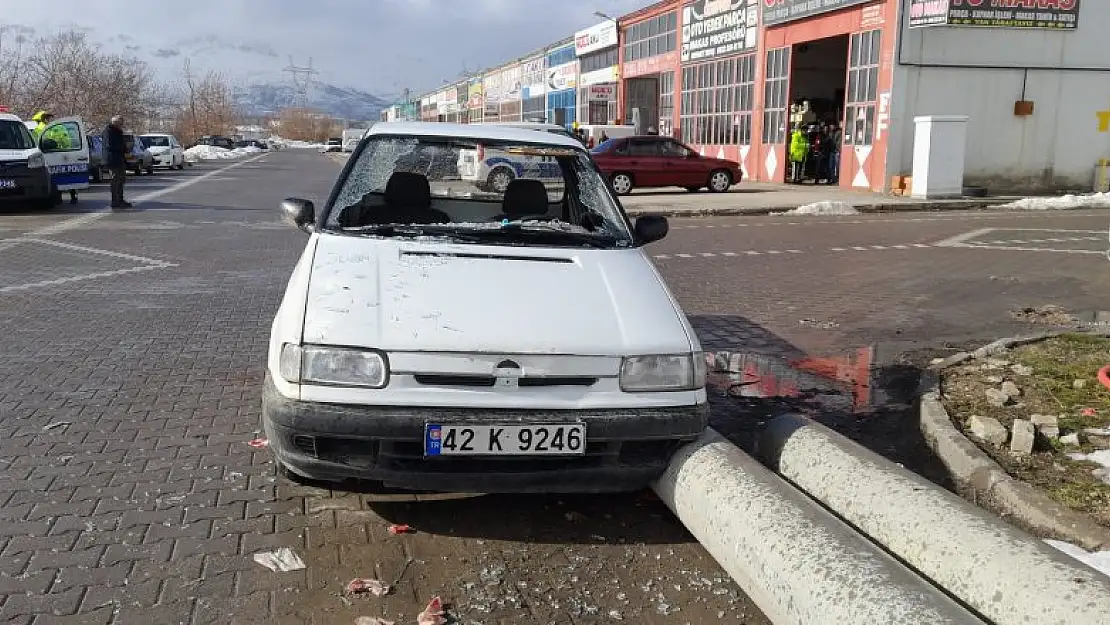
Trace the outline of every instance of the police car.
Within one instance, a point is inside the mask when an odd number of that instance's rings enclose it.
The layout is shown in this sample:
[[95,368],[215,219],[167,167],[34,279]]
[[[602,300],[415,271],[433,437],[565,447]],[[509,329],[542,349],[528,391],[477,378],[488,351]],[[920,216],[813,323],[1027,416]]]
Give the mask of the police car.
[[[64,118],[51,121],[37,143],[24,121],[0,106],[0,200],[50,208],[60,203],[62,191],[76,191],[89,187],[89,151],[83,122],[78,118]],[[49,136],[60,136],[54,127],[62,127],[68,138],[67,145],[60,145]]]
[[[461,180],[473,183],[479,190],[502,194],[512,181],[519,178],[540,180],[549,187],[559,187],[564,183],[561,168],[553,157],[509,154],[479,144],[476,149],[466,149],[460,150],[457,166]],[[519,122],[487,124],[490,125],[527,129],[573,137],[564,127],[554,124]]]

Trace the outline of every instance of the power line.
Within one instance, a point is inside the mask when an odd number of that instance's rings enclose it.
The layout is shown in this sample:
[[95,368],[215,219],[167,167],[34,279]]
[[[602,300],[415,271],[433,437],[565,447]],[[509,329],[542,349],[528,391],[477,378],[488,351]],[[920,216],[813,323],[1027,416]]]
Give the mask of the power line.
[[313,61],[312,57],[309,58],[307,66],[298,66],[290,55],[290,65],[283,69],[283,72],[289,74],[294,92],[294,97],[293,106],[300,108],[307,108],[310,101],[311,90],[317,76],[319,76],[319,72],[313,68]]

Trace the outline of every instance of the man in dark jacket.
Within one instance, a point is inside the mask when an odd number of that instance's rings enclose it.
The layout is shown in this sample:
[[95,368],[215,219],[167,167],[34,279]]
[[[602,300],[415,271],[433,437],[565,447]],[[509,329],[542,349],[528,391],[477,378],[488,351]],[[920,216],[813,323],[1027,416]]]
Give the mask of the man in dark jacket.
[[121,116],[114,116],[103,132],[104,158],[108,167],[112,174],[112,179],[110,183],[111,197],[111,208],[129,208],[133,205],[125,201],[123,195],[127,172],[125,155],[127,150],[123,129],[123,120]]

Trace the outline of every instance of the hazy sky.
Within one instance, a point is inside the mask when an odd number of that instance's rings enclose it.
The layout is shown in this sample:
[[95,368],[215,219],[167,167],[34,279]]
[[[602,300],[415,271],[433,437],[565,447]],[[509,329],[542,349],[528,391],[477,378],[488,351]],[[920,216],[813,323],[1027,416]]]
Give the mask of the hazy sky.
[[321,80],[341,86],[351,86],[377,93],[398,94],[405,86],[419,93],[458,77],[463,70],[478,70],[514,58],[601,21],[594,10],[616,17],[652,3],[647,0],[191,0],[184,2],[117,0],[51,0],[46,4],[21,0],[0,0],[0,24],[27,26],[44,35],[74,25],[88,30],[90,38],[115,51],[128,50],[163,73],[179,72],[186,55],[195,67],[220,69],[241,80],[279,80],[291,54],[298,65],[306,65],[310,56]]

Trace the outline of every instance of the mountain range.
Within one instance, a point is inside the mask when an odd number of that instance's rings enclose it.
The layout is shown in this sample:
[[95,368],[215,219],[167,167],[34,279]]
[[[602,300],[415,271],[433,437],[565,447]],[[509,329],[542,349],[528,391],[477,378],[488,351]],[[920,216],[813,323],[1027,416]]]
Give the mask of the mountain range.
[[[395,97],[388,95],[376,95],[355,88],[338,86],[322,82],[315,82],[309,92],[309,106],[333,117],[350,120],[371,121],[378,120],[380,111],[394,103]],[[242,114],[254,116],[274,114],[293,105],[295,101],[295,89],[291,84],[282,82],[253,82],[233,88],[237,107]]]

